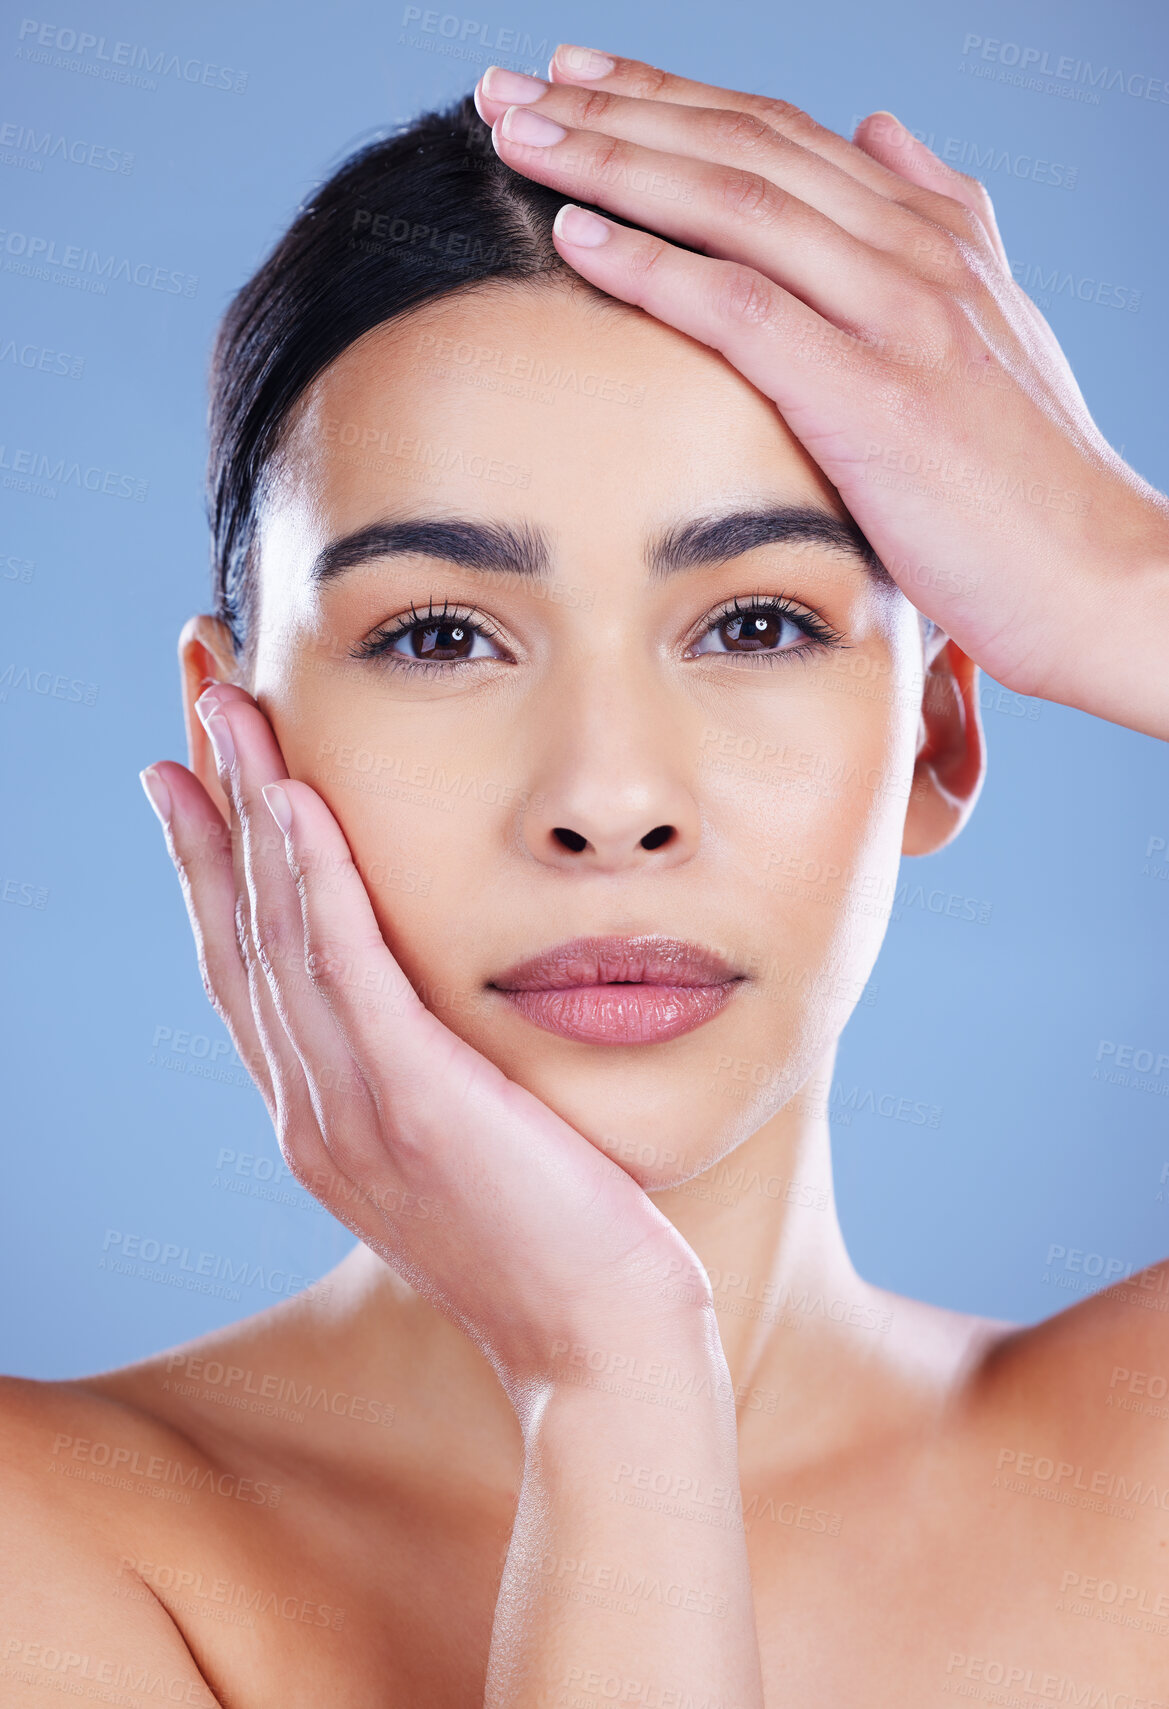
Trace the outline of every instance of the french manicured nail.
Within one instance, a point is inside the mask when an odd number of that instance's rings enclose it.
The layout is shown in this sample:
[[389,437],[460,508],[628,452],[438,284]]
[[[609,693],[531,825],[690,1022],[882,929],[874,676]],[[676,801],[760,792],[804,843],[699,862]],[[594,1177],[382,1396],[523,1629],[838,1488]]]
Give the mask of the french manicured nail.
[[887,110],[878,110],[868,116],[874,119],[883,118],[889,122],[887,128],[891,128],[898,133],[904,131],[905,127],[897,117]]
[[553,57],[558,67],[573,76],[589,79],[599,78],[608,74],[615,68],[616,62],[612,57],[590,48],[569,44],[558,44]]
[[230,728],[225,718],[219,713],[212,710],[211,715],[204,719],[205,730],[214,748],[217,762],[222,769],[230,769],[235,760],[235,750]]
[[606,242],[611,235],[612,227],[609,222],[591,212],[572,204],[564,204],[559,211],[553,225],[554,234],[567,243],[582,247],[596,247]]
[[169,824],[172,813],[172,804],[169,790],[162,776],[152,767],[148,767],[139,773],[143,789],[155,813],[164,827]]
[[290,803],[286,793],[279,784],[270,784],[263,787],[261,792],[266,803],[278,828],[283,835],[287,835],[292,824],[292,813]]
[[492,101],[507,104],[526,104],[536,100],[549,91],[550,85],[546,82],[528,75],[512,72],[494,65],[488,67],[481,80],[484,94]]
[[195,710],[205,728],[208,719],[217,708],[219,698],[218,691],[220,684],[213,682],[209,686],[204,687],[195,702]]
[[501,121],[501,132],[508,141],[535,147],[545,147],[560,142],[567,134],[565,128],[544,116],[533,112],[524,107],[511,106],[504,114]]

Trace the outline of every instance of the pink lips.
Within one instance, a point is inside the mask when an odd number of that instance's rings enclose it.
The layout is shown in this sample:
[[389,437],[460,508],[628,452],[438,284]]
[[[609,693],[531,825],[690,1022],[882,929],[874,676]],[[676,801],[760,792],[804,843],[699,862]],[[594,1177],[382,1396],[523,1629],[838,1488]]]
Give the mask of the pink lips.
[[682,941],[656,936],[578,938],[516,965],[489,983],[532,1022],[548,1031],[583,1042],[617,1045],[663,1042],[690,1031],[716,1016],[731,998],[741,979],[719,955]]

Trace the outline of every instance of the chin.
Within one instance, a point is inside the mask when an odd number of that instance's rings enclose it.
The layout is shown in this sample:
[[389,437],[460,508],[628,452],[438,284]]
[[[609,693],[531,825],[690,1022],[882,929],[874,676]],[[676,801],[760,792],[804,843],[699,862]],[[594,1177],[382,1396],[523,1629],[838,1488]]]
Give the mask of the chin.
[[800,1063],[781,1056],[746,1073],[742,1048],[717,1025],[667,1043],[622,1049],[570,1046],[551,1040],[546,1051],[529,1041],[524,1051],[501,1049],[498,1036],[487,1054],[511,1078],[533,1094],[627,1172],[645,1191],[654,1192],[686,1184],[710,1169],[753,1134],[795,1096],[812,1071],[814,1053],[799,1051]]

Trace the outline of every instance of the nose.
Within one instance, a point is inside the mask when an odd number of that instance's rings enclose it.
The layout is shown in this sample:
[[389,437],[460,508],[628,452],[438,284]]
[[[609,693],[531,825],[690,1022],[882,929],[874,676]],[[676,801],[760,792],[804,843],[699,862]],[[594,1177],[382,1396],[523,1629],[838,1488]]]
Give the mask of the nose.
[[690,783],[685,737],[673,709],[656,703],[652,694],[641,694],[635,707],[628,692],[606,695],[594,680],[588,706],[562,695],[546,724],[548,733],[524,817],[523,836],[530,855],[557,869],[616,873],[650,867],[662,871],[689,860],[698,848],[702,817]]

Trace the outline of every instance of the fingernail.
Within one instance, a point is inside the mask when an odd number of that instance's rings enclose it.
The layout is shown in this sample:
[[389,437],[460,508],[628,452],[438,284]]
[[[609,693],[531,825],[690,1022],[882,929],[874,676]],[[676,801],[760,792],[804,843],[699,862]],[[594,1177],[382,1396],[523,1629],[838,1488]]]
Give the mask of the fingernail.
[[153,810],[164,827],[168,826],[172,813],[172,804],[169,790],[161,774],[153,767],[147,767],[139,775],[141,784]]
[[278,828],[283,835],[287,835],[292,824],[292,813],[290,803],[286,793],[279,784],[270,784],[263,787],[261,791],[264,800],[269,809]]
[[878,110],[868,116],[873,119],[883,118],[889,121],[890,124],[897,132],[904,131],[906,127],[902,123],[896,116],[887,110]]
[[195,710],[205,728],[208,719],[217,707],[219,698],[218,693],[219,683],[212,682],[210,686],[203,688],[195,702]]
[[549,91],[550,84],[531,76],[514,72],[492,65],[487,68],[481,80],[484,93],[493,101],[508,104],[522,104],[534,101]]
[[566,129],[545,116],[533,112],[524,107],[511,106],[504,114],[501,121],[501,132],[508,141],[536,147],[546,147],[563,140],[567,133]]
[[554,234],[565,242],[583,247],[595,247],[607,242],[613,228],[609,222],[598,216],[573,204],[564,204],[558,212],[553,225]]
[[574,76],[589,79],[604,77],[615,68],[616,62],[612,57],[590,48],[568,44],[558,44],[553,57],[557,66]]
[[229,770],[235,761],[235,750],[230,728],[225,718],[219,713],[214,712],[204,719],[204,727],[213,746],[218,766],[224,770]]

